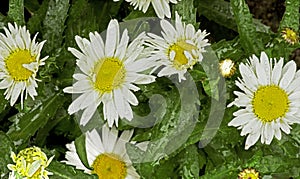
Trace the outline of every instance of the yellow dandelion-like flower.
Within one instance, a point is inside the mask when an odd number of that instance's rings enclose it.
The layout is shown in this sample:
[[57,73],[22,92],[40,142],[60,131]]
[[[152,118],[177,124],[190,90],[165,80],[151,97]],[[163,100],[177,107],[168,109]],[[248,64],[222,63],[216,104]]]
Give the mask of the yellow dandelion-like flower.
[[260,177],[258,172],[254,169],[247,169],[249,168],[245,169],[241,172],[239,173],[238,178],[239,179],[259,179]]
[[219,64],[219,68],[220,72],[221,73],[223,77],[227,78],[232,76],[235,72],[236,70],[235,63],[230,59],[224,59],[226,60],[222,60]]
[[10,174],[10,179],[19,178],[41,179],[49,179],[48,175],[52,175],[52,173],[45,170],[45,168],[49,165],[52,160],[54,156],[53,156],[49,159],[48,160],[46,154],[42,152],[40,148],[36,147],[31,147],[21,150],[17,155],[13,152],[11,153],[11,157],[15,165],[11,164],[8,164],[8,169],[12,171]]
[[294,45],[294,44],[299,42],[298,34],[296,32],[289,28],[284,28],[286,29],[282,30],[281,35],[282,33],[282,38],[287,42],[290,44]]

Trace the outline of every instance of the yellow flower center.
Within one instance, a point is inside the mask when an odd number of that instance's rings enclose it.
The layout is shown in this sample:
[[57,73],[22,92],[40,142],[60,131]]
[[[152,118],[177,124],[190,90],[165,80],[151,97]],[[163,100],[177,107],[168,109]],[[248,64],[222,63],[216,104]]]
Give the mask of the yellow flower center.
[[119,159],[119,157],[114,154],[110,154],[104,153],[96,157],[96,158],[92,165],[93,170],[92,173],[97,174],[99,178],[100,179],[123,179],[126,177],[127,173],[127,168],[125,162]]
[[289,43],[293,45],[293,44],[297,43],[299,39],[298,40],[298,36],[296,32],[291,29],[287,28],[283,30],[282,33],[282,37]]
[[125,70],[123,62],[116,58],[107,58],[105,59],[100,61],[96,66],[95,71],[97,75],[96,74],[95,88],[99,90],[101,93],[110,92],[114,89],[120,86],[124,81],[126,70]]
[[269,85],[265,86],[261,86],[254,94],[253,101],[252,99],[253,110],[256,116],[263,122],[273,122],[271,121],[278,119],[276,118],[284,117],[286,113],[289,109],[289,101],[287,93],[284,90],[277,86],[273,85]]
[[246,169],[241,172],[240,173],[238,176],[238,179],[259,179],[259,173],[257,172],[253,169]]
[[229,77],[233,75],[236,69],[234,65],[234,62],[230,59],[226,59],[222,61],[219,64],[219,69],[223,77]]
[[36,61],[36,57],[31,55],[30,51],[26,50],[18,50],[13,52],[5,59],[6,68],[10,76],[16,81],[23,81],[28,80],[33,73],[33,72],[23,67],[24,64],[29,64],[32,62]]
[[[18,174],[24,177],[29,177],[33,179],[37,178],[35,179],[41,178],[41,176],[47,176],[47,172],[46,172],[41,169],[47,167],[47,157],[39,148],[35,147],[29,147],[31,148],[27,148],[19,152],[17,156],[12,160],[14,160],[16,164],[14,167]],[[43,171],[42,173],[40,172]]]
[[[188,64],[189,60],[188,59],[184,53],[186,51],[190,53],[192,56],[192,50],[196,50],[197,48],[197,47],[184,41],[178,41],[178,42],[170,46],[168,50],[168,55],[171,60],[173,60],[173,63],[175,67],[179,69],[185,66],[188,66],[185,68],[187,68],[194,65],[196,61],[194,63],[190,64]],[[175,52],[175,56],[174,59],[171,59],[171,53],[172,51]]]

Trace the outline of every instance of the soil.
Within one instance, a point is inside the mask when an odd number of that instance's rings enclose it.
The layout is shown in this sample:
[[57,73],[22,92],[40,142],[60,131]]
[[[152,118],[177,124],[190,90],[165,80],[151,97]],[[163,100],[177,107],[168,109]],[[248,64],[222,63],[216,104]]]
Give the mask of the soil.
[[266,25],[271,27],[271,29],[273,32],[277,32],[278,27],[281,20],[285,11],[285,3],[284,5],[285,0],[248,0],[246,1],[249,7],[250,11],[253,15],[253,17],[257,19],[261,19],[262,23]]
[[[266,25],[270,27],[273,32],[277,32],[279,25],[285,11],[285,3],[284,5],[285,0],[247,0],[247,3],[249,7],[250,11],[253,15],[254,18],[261,19],[261,22]],[[300,48],[297,48],[290,56],[290,60],[294,60],[297,64],[297,68],[300,69]]]

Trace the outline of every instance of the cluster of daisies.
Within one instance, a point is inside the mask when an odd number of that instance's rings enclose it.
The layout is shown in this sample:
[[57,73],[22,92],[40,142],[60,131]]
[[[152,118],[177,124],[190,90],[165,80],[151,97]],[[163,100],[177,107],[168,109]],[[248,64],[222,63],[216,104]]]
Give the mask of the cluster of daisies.
[[[184,24],[176,11],[174,24],[164,19],[159,20],[162,30],[160,36],[152,33],[142,33],[130,41],[127,30],[120,32],[118,20],[111,20],[108,25],[104,41],[98,32],[89,33],[89,39],[76,36],[75,39],[79,49],[73,48],[67,48],[77,59],[78,70],[73,76],[75,83],[71,86],[63,89],[64,93],[74,94],[78,97],[68,107],[68,113],[73,114],[81,110],[80,125],[86,126],[102,103],[104,120],[108,122],[100,129],[94,129],[85,133],[85,143],[88,166],[83,163],[77,153],[75,142],[66,145],[67,149],[65,163],[71,165],[90,174],[95,174],[102,178],[140,178],[126,151],[126,143],[130,142],[142,150],[146,150],[148,142],[135,143],[131,140],[134,130],[123,131],[119,136],[117,128],[119,119],[132,120],[133,116],[131,105],[135,106],[139,103],[134,93],[139,90],[138,84],[144,85],[155,82],[154,71],[157,77],[168,76],[176,76],[179,82],[185,79],[185,74],[197,63],[202,62],[205,48],[210,45],[205,37],[209,34],[204,31],[196,30],[192,24]],[[292,61],[285,64],[282,58],[278,60],[269,58],[265,52],[261,52],[260,58],[254,55],[246,62],[239,65],[239,69],[241,76],[236,82],[241,91],[234,91],[236,98],[228,107],[234,105],[241,108],[233,114],[235,118],[227,125],[241,128],[241,136],[247,135],[245,149],[249,149],[261,138],[261,143],[270,144],[274,137],[280,140],[282,136],[281,131],[289,135],[292,124],[300,123],[300,72],[296,70],[296,64]],[[31,41],[30,33],[25,27],[21,27],[16,24],[8,24],[8,28],[4,28],[5,34],[0,33],[0,89],[5,89],[5,99],[10,100],[10,104],[14,105],[20,96],[21,106],[28,95],[33,99],[37,94],[36,90],[38,81],[36,77],[39,67],[45,64],[46,57],[42,58],[40,54],[45,41],[38,43],[36,41],[37,33]],[[7,165],[11,171],[10,178],[46,178],[52,174],[44,169],[50,164],[53,157],[49,158],[38,148],[32,147],[21,151],[17,154],[11,153],[15,165]],[[134,6],[145,12],[151,2],[159,18],[170,17],[169,1],[149,0],[139,1],[129,0]],[[231,76],[236,67],[231,60],[227,59],[220,63],[221,74],[225,77]],[[239,177],[254,175],[259,175],[251,169],[247,169]],[[177,3],[177,0],[169,0],[173,3]]]

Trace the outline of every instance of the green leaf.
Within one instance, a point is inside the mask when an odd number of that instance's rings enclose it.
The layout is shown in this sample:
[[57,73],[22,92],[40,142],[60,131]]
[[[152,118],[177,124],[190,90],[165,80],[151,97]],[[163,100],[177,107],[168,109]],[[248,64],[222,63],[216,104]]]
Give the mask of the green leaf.
[[[157,116],[152,116],[154,120],[155,126],[151,129],[151,140],[145,153],[143,157],[133,162],[137,163],[144,162],[156,162],[170,156],[176,155],[180,151],[175,151],[183,145],[190,135],[195,127],[198,114],[197,107],[195,106],[199,105],[198,94],[196,86],[191,77],[191,76],[186,75],[186,80],[183,80],[179,85],[177,77],[171,80],[175,85],[169,82],[170,86],[165,89],[162,89],[161,85],[156,83],[148,86],[144,90],[145,94],[151,98],[152,96],[156,98],[157,103],[159,103],[159,108],[165,108],[165,110],[157,113],[155,112],[151,112],[150,115],[159,115]],[[144,118],[151,118],[151,116],[146,116]],[[168,82],[165,83],[168,87]],[[143,127],[149,127],[148,125]],[[158,98],[156,97],[161,96]]]
[[43,38],[48,41],[47,42],[44,47],[45,51],[48,53],[59,48],[61,46],[63,39],[63,33],[65,29],[65,22],[68,14],[69,6],[69,0],[60,1],[54,0],[50,0],[47,12],[45,18],[43,22]]
[[47,166],[46,170],[51,172],[54,174],[49,177],[52,179],[96,179],[97,177],[96,175],[92,175],[84,173],[82,170],[78,170],[76,169],[72,166],[62,163],[56,161],[52,161],[48,167]]
[[4,16],[0,11],[0,29],[2,29],[7,26],[8,20],[6,16]]
[[74,38],[76,34],[82,37],[88,37],[88,33],[96,31],[101,32],[107,28],[107,25],[112,18],[117,15],[120,7],[120,3],[118,3],[111,1],[96,1],[80,0],[72,1],[72,3],[69,14],[69,17],[67,21],[66,38],[66,45],[74,47],[75,46],[75,42]]
[[31,13],[32,13],[38,10],[40,6],[39,2],[37,1],[39,0],[25,0],[24,3],[25,8]]
[[243,55],[244,57],[244,52],[241,45],[240,40],[239,38],[236,38],[230,41],[222,40],[218,42],[211,45],[212,48],[215,52],[219,60],[229,58],[234,61],[240,60]]
[[254,53],[258,56],[263,49],[263,45],[261,39],[257,38],[257,34],[255,26],[254,27],[252,16],[246,3],[244,0],[231,0],[231,5],[237,25],[240,39],[241,39],[241,44],[243,48],[247,53],[249,55]]
[[198,0],[198,13],[202,15],[203,15],[210,20],[212,20],[221,25],[230,29],[237,31],[237,28],[236,23],[235,23],[233,14],[230,8],[230,3],[227,2],[223,0],[209,0],[211,1],[203,0]]
[[6,108],[7,107],[9,106],[9,103],[7,99],[6,101],[3,90],[1,90],[0,93],[0,113],[4,111]]
[[10,128],[8,132],[7,133],[11,138],[14,141],[15,145],[19,145],[27,142],[28,139],[35,134],[37,130],[38,130],[46,124],[48,120],[50,120],[56,113],[57,109],[59,109],[62,105],[64,101],[63,95],[61,93],[57,93],[56,95],[50,96],[44,101],[37,105],[30,111],[26,113],[21,112],[11,118],[14,123]]
[[283,30],[285,28],[290,28],[297,32],[299,29],[299,18],[300,16],[299,11],[300,1],[298,0],[286,0],[285,3],[286,9],[281,22],[280,21],[280,26],[279,31]]
[[[182,151],[177,158],[179,163],[179,168],[180,172],[179,172],[182,177],[182,178],[186,179],[195,178],[195,179],[199,178],[200,168],[201,167],[201,169],[205,162],[198,160],[200,159],[199,156],[198,149],[195,145],[191,145],[187,147]],[[201,165],[200,164],[201,162]]]
[[7,174],[9,173],[9,169],[7,167],[8,164],[13,164],[13,162],[10,156],[11,152],[14,152],[15,150],[15,148],[13,142],[11,140],[4,132],[0,131],[0,176],[4,175],[2,174]]
[[86,150],[85,137],[86,137],[84,134],[82,135],[75,140],[75,143],[76,151],[80,159],[85,167],[90,168],[90,167],[88,163],[86,151],[87,149]]
[[9,0],[9,6],[8,17],[10,18],[19,25],[24,25],[24,0]]
[[217,168],[210,170],[206,170],[208,171],[204,174],[206,175],[201,176],[201,179],[224,179],[233,178],[237,178],[239,172],[233,164],[226,164],[228,165],[223,165]]
[[130,14],[123,19],[125,21],[134,20],[142,18],[142,19],[144,18],[148,18],[146,17],[151,18],[156,17],[155,13],[153,8],[149,7],[149,8],[146,12],[146,13],[141,12],[143,11],[137,10],[133,10],[129,13]]
[[[67,112],[63,107],[62,109],[58,109],[56,115],[55,115],[53,120],[48,120],[47,124],[43,127],[39,129],[36,135],[35,139],[35,143],[39,145],[39,146],[43,146],[47,142],[47,138],[50,133],[51,130],[61,122],[69,122],[70,115]],[[70,129],[70,128],[69,124],[68,126],[63,126],[66,128]],[[69,132],[73,132],[77,130],[73,130]],[[76,125],[72,125],[72,126],[77,127]]]
[[296,141],[299,146],[300,146],[300,125],[295,125],[291,131],[291,135],[292,139]]
[[174,158],[169,158],[161,159],[160,161],[153,163],[147,162],[149,163],[143,163],[139,164],[136,168],[137,168],[138,172],[142,178],[160,179],[165,178],[178,178],[179,175],[177,171],[176,170],[177,165],[176,164],[177,158],[173,157]]
[[44,19],[46,15],[47,10],[48,8],[49,0],[44,0],[41,5],[40,5],[38,10],[35,11],[29,19],[27,23],[27,28],[29,29],[30,33],[36,33],[42,31],[42,24]]
[[195,9],[194,6],[194,0],[191,0],[187,1],[182,1],[178,2],[175,6],[174,5],[172,10],[175,18],[175,12],[177,11],[180,16],[182,17],[182,21],[186,23],[187,24],[192,24],[197,30],[197,28],[199,25],[199,24],[196,19],[197,11],[196,7]]
[[[211,1],[203,0],[198,0],[198,13],[202,15],[203,15],[210,20],[212,20],[217,23],[229,29],[236,31],[238,30],[237,27],[232,9],[229,2],[222,0],[209,0]],[[267,26],[263,24],[257,19],[253,19],[253,22],[255,26],[257,31],[270,33],[270,27]]]

